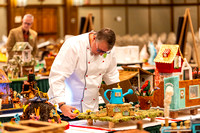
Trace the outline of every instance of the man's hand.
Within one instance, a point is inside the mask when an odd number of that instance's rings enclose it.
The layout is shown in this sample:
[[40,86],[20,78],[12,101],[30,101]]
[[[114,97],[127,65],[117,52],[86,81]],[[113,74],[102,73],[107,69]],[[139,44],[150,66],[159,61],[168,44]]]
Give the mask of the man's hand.
[[61,106],[61,108],[60,108],[62,112],[63,115],[66,116],[67,116],[71,119],[72,119],[76,118],[77,114],[74,114],[72,110],[76,110],[76,108],[65,104],[66,105]]

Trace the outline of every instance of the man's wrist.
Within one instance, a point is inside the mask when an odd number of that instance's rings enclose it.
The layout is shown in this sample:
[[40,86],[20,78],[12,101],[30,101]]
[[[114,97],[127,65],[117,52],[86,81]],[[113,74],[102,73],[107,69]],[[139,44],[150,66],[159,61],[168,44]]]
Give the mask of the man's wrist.
[[62,106],[67,104],[64,102],[61,103],[59,103],[59,108],[61,109]]

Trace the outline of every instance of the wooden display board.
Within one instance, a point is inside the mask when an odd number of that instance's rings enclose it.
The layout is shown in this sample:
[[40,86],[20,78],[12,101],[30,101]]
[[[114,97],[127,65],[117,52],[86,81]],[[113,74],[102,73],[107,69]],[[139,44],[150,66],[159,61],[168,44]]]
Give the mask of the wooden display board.
[[[83,23],[84,26],[82,27],[79,28],[81,28],[80,33],[85,33],[89,31],[94,30],[93,19],[93,17],[91,13],[90,14],[89,13],[87,17],[86,17],[84,22]],[[82,26],[82,24],[80,25]],[[81,21],[81,23],[82,23],[82,22]]]
[[178,43],[181,49],[182,46],[183,48],[182,53],[184,57],[185,47],[185,46],[187,39],[188,23],[190,26],[190,28],[192,35],[194,50],[197,61],[198,62],[196,62],[199,68],[200,68],[199,56],[198,55],[197,49],[197,45],[195,41],[195,38],[193,26],[192,22],[189,8],[188,7],[185,11],[185,14],[184,14],[182,26],[179,39]]

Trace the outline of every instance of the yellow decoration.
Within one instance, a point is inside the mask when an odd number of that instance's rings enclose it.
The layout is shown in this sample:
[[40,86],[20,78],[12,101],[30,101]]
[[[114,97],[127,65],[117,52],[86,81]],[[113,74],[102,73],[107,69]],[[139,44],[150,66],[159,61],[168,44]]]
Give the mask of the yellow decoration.
[[57,113],[57,105],[54,104],[55,110],[56,115]]
[[90,114],[91,110],[89,108],[88,110],[87,108],[86,113]]
[[52,119],[53,116],[53,109],[52,109],[49,114]]
[[79,113],[80,113],[78,109],[77,109],[73,111],[73,113],[79,115]]
[[26,108],[30,105],[28,104],[24,106],[23,112],[25,112]]
[[38,87],[37,86],[39,96],[40,96],[40,92]]
[[39,116],[40,114],[40,107],[37,108],[39,109],[34,108],[36,116]]
[[122,89],[121,88],[119,84],[118,82],[117,86],[118,84],[118,89]]
[[7,58],[6,55],[0,52],[0,62],[7,62]]

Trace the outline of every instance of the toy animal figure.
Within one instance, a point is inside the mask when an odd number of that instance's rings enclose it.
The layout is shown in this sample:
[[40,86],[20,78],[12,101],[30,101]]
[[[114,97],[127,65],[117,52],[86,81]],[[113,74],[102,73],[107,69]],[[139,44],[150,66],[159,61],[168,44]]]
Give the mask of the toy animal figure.
[[148,61],[149,55],[148,53],[146,44],[145,44],[140,52],[140,60],[141,60],[146,63]]
[[155,65],[155,64],[154,60],[157,54],[156,50],[153,43],[151,42],[150,42],[148,47],[149,53],[150,51],[150,56],[148,60],[148,63],[151,65]]

